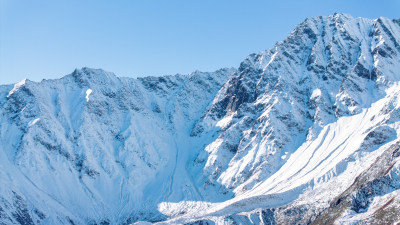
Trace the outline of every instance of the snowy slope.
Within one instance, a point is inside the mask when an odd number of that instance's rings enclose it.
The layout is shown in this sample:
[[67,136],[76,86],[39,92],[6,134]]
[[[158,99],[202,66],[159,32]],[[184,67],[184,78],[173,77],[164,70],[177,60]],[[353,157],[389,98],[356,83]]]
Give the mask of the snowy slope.
[[[1,164],[4,168],[4,187],[16,186],[9,191],[18,191],[18,196],[26,197],[24,203],[29,210],[40,210],[45,216],[43,223],[53,224],[57,219],[56,214],[63,214],[60,220],[66,224],[70,218],[75,223],[86,223],[91,221],[117,223],[135,220],[138,214],[143,218],[160,220],[165,217],[156,211],[158,201],[177,201],[186,198],[200,199],[198,194],[190,184],[191,177],[182,170],[181,165],[188,155],[190,149],[184,149],[184,136],[191,127],[193,122],[199,119],[213,97],[225,81],[236,70],[224,69],[211,73],[195,72],[187,76],[179,75],[156,78],[152,77],[136,79],[118,78],[109,72],[84,68],[73,73],[59,80],[46,80],[37,84],[28,80],[13,86],[3,87],[1,126]],[[50,211],[37,201],[53,202],[58,206]],[[3,210],[7,204],[13,205],[13,193],[4,198]],[[4,217],[14,222],[12,208]],[[65,211],[71,213],[67,220]]]
[[40,83],[24,80],[14,85],[0,85],[0,224],[127,224],[141,221],[182,224],[259,224],[338,223],[351,224],[363,221],[380,224],[400,221],[396,212],[400,206],[400,166],[398,150],[400,122],[400,21],[381,18],[373,20],[336,14],[304,20],[285,40],[268,50],[248,56],[237,69],[223,69],[210,73],[196,71],[192,74],[132,79],[118,77],[103,70],[84,68],[57,80],[44,80]]
[[[208,218],[201,221],[224,221],[228,224],[237,213],[251,212],[256,209],[269,210],[269,219],[283,223],[294,223],[307,208],[311,212],[302,222],[307,223],[312,220],[331,203],[336,196],[345,191],[362,171],[367,169],[379,155],[397,141],[398,127],[397,109],[400,72],[400,32],[399,21],[380,18],[373,20],[352,17],[347,15],[336,14],[328,17],[318,17],[305,20],[283,41],[270,50],[251,55],[240,65],[238,73],[231,77],[221,89],[203,118],[196,126],[194,130],[205,130],[199,136],[213,134],[214,138],[199,155],[195,162],[194,167],[202,168],[203,174],[200,182],[206,189],[211,186],[222,186],[221,193],[232,192],[236,196],[226,202],[210,205],[201,213],[190,214],[174,221],[184,222],[195,221],[199,218]],[[293,212],[292,216],[282,216],[282,211]],[[239,219],[239,223],[251,223],[251,219],[245,222]],[[393,173],[397,173],[398,168],[392,167]],[[255,215],[247,213],[248,218]],[[221,130],[214,132],[217,127]]]

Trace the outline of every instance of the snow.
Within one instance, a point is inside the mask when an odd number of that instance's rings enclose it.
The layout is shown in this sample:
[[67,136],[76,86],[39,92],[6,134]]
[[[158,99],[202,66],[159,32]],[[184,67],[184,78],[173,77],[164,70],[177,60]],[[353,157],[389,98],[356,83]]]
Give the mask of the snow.
[[[40,83],[31,82],[26,91],[10,96],[10,100],[2,100],[5,107],[1,109],[5,116],[0,117],[0,142],[5,143],[0,151],[8,156],[4,158],[19,165],[18,169],[22,174],[21,179],[34,184],[31,190],[23,193],[34,204],[29,207],[39,208],[51,215],[74,215],[69,217],[77,223],[86,223],[91,218],[107,218],[112,224],[126,221],[133,211],[137,211],[146,217],[156,216],[164,218],[157,208],[160,202],[180,201],[186,198],[196,201],[202,199],[203,193],[197,190],[196,176],[191,174],[188,170],[186,162],[194,159],[197,153],[189,151],[194,144],[189,136],[194,122],[200,118],[222,85],[235,70],[231,69],[222,69],[212,73],[196,72],[189,75],[164,76],[161,82],[152,77],[143,79],[117,78],[104,71],[85,68],[58,80],[45,80]],[[13,101],[12,97],[23,99],[16,111],[22,116],[13,119],[4,110],[13,109]],[[52,200],[47,201],[62,203],[62,207],[56,206],[53,210],[49,210],[39,202],[44,199],[41,193],[46,193]],[[14,146],[18,144],[22,137],[21,151],[16,151]],[[19,184],[15,184],[15,191],[22,190]],[[93,90],[99,93],[93,102]],[[28,130],[19,124],[27,124]],[[81,98],[82,93],[86,93],[85,99]],[[93,104],[86,104],[89,100]],[[159,109],[154,111],[155,105]],[[13,141],[6,141],[9,137]]]
[[152,224],[152,223],[144,221],[141,221],[133,223],[133,225],[148,225]]
[[92,89],[87,89],[86,92],[86,97],[85,97],[87,102],[89,102],[89,97],[92,92]]
[[216,126],[221,128],[222,129],[226,128],[231,122],[235,114],[231,114],[218,121],[218,124],[217,122]]
[[28,123],[28,125],[29,127],[35,125],[39,120],[40,122],[40,118],[37,118],[33,120]]
[[8,93],[7,98],[9,97],[14,93],[21,87],[24,85],[25,85],[26,81],[26,79],[25,79],[21,80],[22,81],[16,83],[11,91]]
[[[382,20],[383,25],[371,20],[338,14],[333,16],[312,18],[300,24],[288,38],[268,50],[246,57],[240,69],[223,69],[210,73],[197,71],[192,74],[141,78],[118,78],[114,74],[98,69],[84,68],[57,80],[45,80],[39,83],[22,81],[12,86],[0,86],[0,197],[7,202],[0,205],[11,218],[15,210],[13,192],[18,193],[34,219],[44,224],[69,223],[68,217],[76,224],[100,223],[103,218],[111,224],[130,222],[147,225],[149,220],[180,224],[202,219],[223,223],[227,217],[236,213],[258,221],[257,210],[269,208],[279,209],[304,205],[317,208],[329,207],[330,202],[339,195],[390,146],[398,140],[400,132],[400,60],[396,57],[384,57],[373,50],[387,46],[400,54],[391,37],[381,29],[384,24],[397,40],[400,30],[391,20]],[[374,198],[369,211],[360,215],[349,210],[340,221],[361,221],[398,192]],[[360,64],[369,71],[375,69],[379,72],[375,81],[356,70]],[[37,208],[48,216],[42,220],[33,213]]]
[[[245,116],[241,119],[232,120],[232,114],[228,113],[214,123],[224,132],[204,149],[209,153],[203,175],[212,174],[216,182],[233,189],[236,197],[220,204],[212,204],[204,213],[190,214],[185,218],[208,218],[217,221],[216,217],[258,208],[269,208],[295,201],[307,190],[323,190],[324,185],[333,180],[339,182],[342,188],[336,188],[335,192],[327,191],[320,199],[329,199],[326,193],[338,194],[354,181],[360,168],[366,169],[378,154],[397,139],[389,133],[386,142],[377,149],[372,146],[368,149],[364,143],[371,128],[378,127],[387,120],[387,115],[383,112],[388,105],[396,104],[398,83],[394,82],[387,86],[384,79],[375,81],[387,91],[382,95],[382,89],[374,89],[373,84],[358,77],[352,77],[362,90],[355,90],[338,76],[339,83],[329,79],[327,84],[310,74],[301,75],[307,70],[291,63],[298,58],[290,58],[287,63],[278,52],[291,52],[279,44],[273,49],[247,58],[246,61],[252,66],[263,71],[259,80],[252,73],[242,77],[240,82],[255,84],[259,97],[255,101],[256,105],[266,105],[260,115],[242,112]],[[343,62],[339,55],[349,52],[354,55],[349,62],[349,68],[354,68],[355,63],[377,66],[379,61],[384,75],[395,81],[394,74],[399,63],[391,63],[384,65],[395,70],[383,69],[382,59],[371,54],[370,45],[374,45],[369,34],[373,31],[374,21],[361,18],[354,19],[348,16],[338,17],[342,22],[334,22],[342,32],[346,32],[361,44],[355,47],[350,44],[333,30],[327,30],[325,43],[332,42],[333,35],[340,41],[340,45],[331,45],[332,56],[324,56],[325,46],[318,40],[312,49],[317,57],[315,63],[326,67],[328,60]],[[311,81],[299,87],[306,89],[312,87],[309,99],[315,102],[315,124],[309,128],[312,132],[315,128],[315,136],[305,139],[297,129],[291,134],[280,121],[275,121],[273,117],[289,114],[296,115],[298,109],[294,108],[304,96],[285,101],[293,95],[293,89],[277,90],[277,86],[271,88],[268,84],[261,86],[267,81],[275,79],[282,83],[282,87],[292,86],[306,77],[311,77]],[[281,137],[286,146],[277,153],[270,140],[257,135],[261,133],[267,134],[277,130],[274,141]],[[346,112],[354,115],[335,118],[327,110],[332,101]],[[307,23],[314,31],[319,27],[331,28],[324,25],[313,25],[310,19]],[[237,154],[232,154],[226,146],[238,145]],[[214,99],[213,104],[217,105],[226,100],[219,95]],[[248,117],[254,116],[249,127],[242,127]],[[343,71],[344,76],[354,76],[354,71]],[[232,83],[228,83],[222,89],[225,94]],[[357,164],[346,161],[350,158],[356,158]],[[262,162],[267,162],[264,170],[259,169]],[[356,104],[346,103],[350,99],[355,99]],[[252,108],[247,104],[244,108],[251,112]],[[396,129],[397,125],[392,124],[388,126]],[[189,220],[176,219],[181,222]],[[205,118],[213,118],[210,114]],[[205,123],[212,124],[209,119]],[[286,77],[281,74],[292,75]],[[359,49],[355,52],[352,48]],[[258,121],[264,121],[265,125]]]
[[314,99],[319,97],[320,95],[321,97],[321,91],[318,87],[317,89],[314,89],[311,95],[310,99]]

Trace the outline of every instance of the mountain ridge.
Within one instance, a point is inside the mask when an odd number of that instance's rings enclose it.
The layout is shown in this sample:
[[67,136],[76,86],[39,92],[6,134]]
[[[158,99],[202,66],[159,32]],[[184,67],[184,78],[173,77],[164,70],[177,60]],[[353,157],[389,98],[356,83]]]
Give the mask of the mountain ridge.
[[[0,120],[1,159],[0,188],[0,221],[5,224],[127,224],[139,221],[180,224],[214,224],[239,223],[304,224],[316,221],[335,221],[339,223],[349,223],[366,219],[370,221],[400,221],[395,215],[385,216],[385,208],[395,210],[397,203],[399,163],[396,144],[400,129],[399,116],[400,59],[400,25],[399,20],[354,18],[344,13],[306,19],[285,39],[270,49],[249,55],[238,68],[222,69],[210,73],[197,71],[189,75],[135,78],[120,78],[104,70],[83,68],[58,80],[44,80],[38,83],[27,80],[13,85],[0,86],[1,115]],[[355,186],[351,183],[363,174],[372,174],[373,181],[366,180]],[[381,155],[391,167],[379,168],[375,162]],[[373,191],[380,186],[386,188],[381,192]],[[336,199],[346,199],[345,205]],[[353,185],[352,193],[345,190]]]

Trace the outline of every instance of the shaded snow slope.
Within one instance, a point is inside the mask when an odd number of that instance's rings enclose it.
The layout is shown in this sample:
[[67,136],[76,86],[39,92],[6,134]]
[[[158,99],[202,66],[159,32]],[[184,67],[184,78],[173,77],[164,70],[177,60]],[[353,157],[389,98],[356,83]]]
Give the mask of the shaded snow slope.
[[400,21],[381,18],[373,20],[337,14],[331,16],[310,18],[304,21],[284,40],[268,50],[248,56],[237,69],[223,69],[210,73],[196,71],[192,74],[132,79],[118,77],[106,71],[84,68],[57,80],[45,80],[39,83],[25,80],[14,85],[0,86],[0,224],[127,224],[139,221],[166,223],[221,224],[252,224],[355,223],[365,221],[397,222],[399,179],[398,142],[400,114]]
[[[69,217],[74,223],[101,222],[119,223],[142,218],[161,220],[166,217],[157,212],[157,203],[164,201],[178,201],[186,199],[201,200],[201,195],[190,182],[193,179],[182,166],[190,155],[191,146],[186,139],[193,123],[200,118],[213,97],[222,85],[235,70],[231,69],[224,69],[211,73],[195,72],[187,76],[179,75],[155,78],[151,77],[135,79],[119,78],[109,72],[84,68],[58,80],[45,80],[39,83],[28,81],[4,88],[7,95],[1,99],[2,112],[1,121],[1,164],[4,168],[4,186],[20,191],[4,198],[4,209],[6,204],[12,204],[14,196],[23,196],[33,202],[23,202],[29,210],[40,210],[45,216],[42,222],[51,224],[58,219],[54,217],[67,211],[72,213]],[[48,201],[60,205],[49,211],[36,201]],[[64,223],[69,223],[65,214],[60,220]],[[12,212],[6,218],[13,218]]]

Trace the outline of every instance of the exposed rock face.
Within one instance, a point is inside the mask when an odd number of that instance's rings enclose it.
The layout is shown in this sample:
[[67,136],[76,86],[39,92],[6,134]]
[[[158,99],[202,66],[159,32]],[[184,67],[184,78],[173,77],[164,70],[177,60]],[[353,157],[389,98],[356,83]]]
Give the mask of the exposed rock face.
[[[244,191],[252,188],[260,180],[264,180],[274,173],[287,161],[281,160],[282,156],[295,150],[302,144],[304,139],[309,140],[315,139],[323,127],[343,116],[356,115],[386,94],[384,90],[396,79],[394,73],[386,77],[385,65],[396,65],[399,60],[390,56],[398,54],[397,42],[394,37],[399,28],[395,22],[385,19],[370,20],[337,14],[329,17],[319,17],[305,20],[292,32],[288,38],[270,50],[251,55],[240,65],[238,73],[224,85],[205,117],[209,119],[205,123],[218,124],[218,121],[224,121],[223,130],[218,139],[222,144],[215,148],[211,143],[209,150],[210,155],[205,174],[214,174],[212,181],[221,183],[225,186],[234,189],[239,187],[236,192]],[[387,27],[395,28],[394,32],[389,32]],[[231,153],[229,158],[219,156],[228,154]],[[378,52],[390,52],[387,56]],[[224,168],[229,161],[231,166]],[[236,138],[225,138],[232,136]]]
[[372,20],[336,14],[331,16],[306,19],[283,41],[276,44],[272,49],[248,56],[237,69],[222,69],[212,73],[195,72],[189,75],[137,78],[119,78],[105,71],[84,68],[57,80],[47,80],[37,83],[26,80],[14,85],[0,86],[0,224],[127,224],[139,221],[186,224],[293,224],[354,223],[358,221],[369,223],[393,223],[399,221],[399,164],[398,137],[400,126],[400,21],[383,18]]

